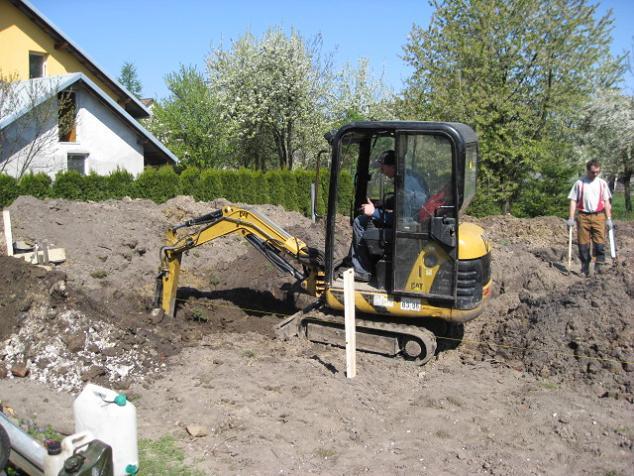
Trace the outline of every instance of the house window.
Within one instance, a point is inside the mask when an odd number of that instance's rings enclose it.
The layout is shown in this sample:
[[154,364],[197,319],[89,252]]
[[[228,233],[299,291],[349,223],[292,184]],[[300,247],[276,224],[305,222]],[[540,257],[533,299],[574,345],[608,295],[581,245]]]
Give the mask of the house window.
[[68,153],[67,156],[67,170],[73,170],[78,172],[82,175],[86,175],[86,160],[87,156],[86,154]]
[[29,79],[44,77],[46,72],[46,63],[45,61],[46,55],[41,53],[29,52]]
[[65,91],[58,94],[58,119],[59,141],[62,142],[77,142],[76,119],[76,96],[74,92]]

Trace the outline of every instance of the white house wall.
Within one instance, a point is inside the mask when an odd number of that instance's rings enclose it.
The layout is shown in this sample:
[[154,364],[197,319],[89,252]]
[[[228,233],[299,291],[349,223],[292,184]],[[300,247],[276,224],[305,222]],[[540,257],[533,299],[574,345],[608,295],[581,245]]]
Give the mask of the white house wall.
[[[76,91],[77,118],[76,127],[76,143],[60,143],[58,139],[57,108],[52,109],[53,113],[46,113],[47,119],[45,126],[37,127],[32,124],[32,115],[27,114],[8,126],[3,132],[4,138],[0,153],[0,171],[18,178],[26,160],[31,157],[27,170],[34,173],[43,172],[54,178],[57,172],[67,170],[67,153],[86,154],[86,173],[95,172],[101,175],[106,175],[118,168],[126,170],[136,176],[144,170],[143,146],[139,142],[139,135],[98,98],[82,88]],[[29,153],[34,145],[38,154]],[[39,132],[36,141],[34,136]],[[50,107],[45,105],[38,108]]]
[[92,171],[105,176],[118,168],[127,170],[135,176],[143,172],[144,164],[143,147],[139,142],[139,135],[116,114],[96,97],[84,90],[77,92],[78,113],[77,138],[78,144],[59,144],[63,154],[70,152],[89,153],[87,160],[87,173]]
[[0,151],[0,172],[17,177],[30,170],[34,173],[43,172],[53,176],[59,170],[65,167],[65,160],[62,164],[57,153],[58,136],[57,113],[57,99],[52,99],[37,107],[37,111],[28,113],[9,125],[2,131]]

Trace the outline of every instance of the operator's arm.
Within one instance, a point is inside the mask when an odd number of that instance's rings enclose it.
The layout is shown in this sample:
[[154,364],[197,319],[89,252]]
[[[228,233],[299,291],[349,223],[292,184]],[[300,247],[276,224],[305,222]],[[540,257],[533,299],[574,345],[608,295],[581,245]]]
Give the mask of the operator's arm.
[[[570,200],[569,211],[569,218],[570,220],[574,220],[575,216],[576,206],[576,201],[572,200]],[[606,204],[606,212],[607,210],[608,206]]]

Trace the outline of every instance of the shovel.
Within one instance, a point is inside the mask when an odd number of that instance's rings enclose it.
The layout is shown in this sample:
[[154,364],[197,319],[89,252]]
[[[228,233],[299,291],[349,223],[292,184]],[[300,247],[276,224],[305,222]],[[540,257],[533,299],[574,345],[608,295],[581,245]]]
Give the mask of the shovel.
[[572,245],[573,231],[573,227],[568,227],[568,259],[567,268],[568,274],[569,276],[571,271],[572,251]]

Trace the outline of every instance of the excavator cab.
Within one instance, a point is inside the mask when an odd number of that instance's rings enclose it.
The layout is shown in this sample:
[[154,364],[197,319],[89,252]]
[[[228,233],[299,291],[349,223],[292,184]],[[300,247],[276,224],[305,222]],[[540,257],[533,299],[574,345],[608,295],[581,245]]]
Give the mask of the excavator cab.
[[[466,208],[475,194],[478,148],[476,135],[470,127],[456,123],[414,122],[356,122],[343,127],[329,136],[332,152],[325,258],[326,301],[330,307],[342,308],[343,282],[340,271],[347,265],[334,262],[333,254],[337,223],[335,216],[338,205],[341,175],[347,169],[354,177],[354,198],[350,206],[351,222],[368,199],[390,216],[388,223],[371,220],[362,236],[372,261],[372,278],[369,283],[357,283],[357,306],[360,310],[377,314],[392,314],[405,317],[441,317],[448,320],[465,321],[479,314],[483,299],[490,291],[490,260],[489,245],[482,237],[482,230],[473,224],[460,224],[460,212]],[[395,173],[392,178],[386,178],[376,166],[376,161],[387,151],[394,151]]]

